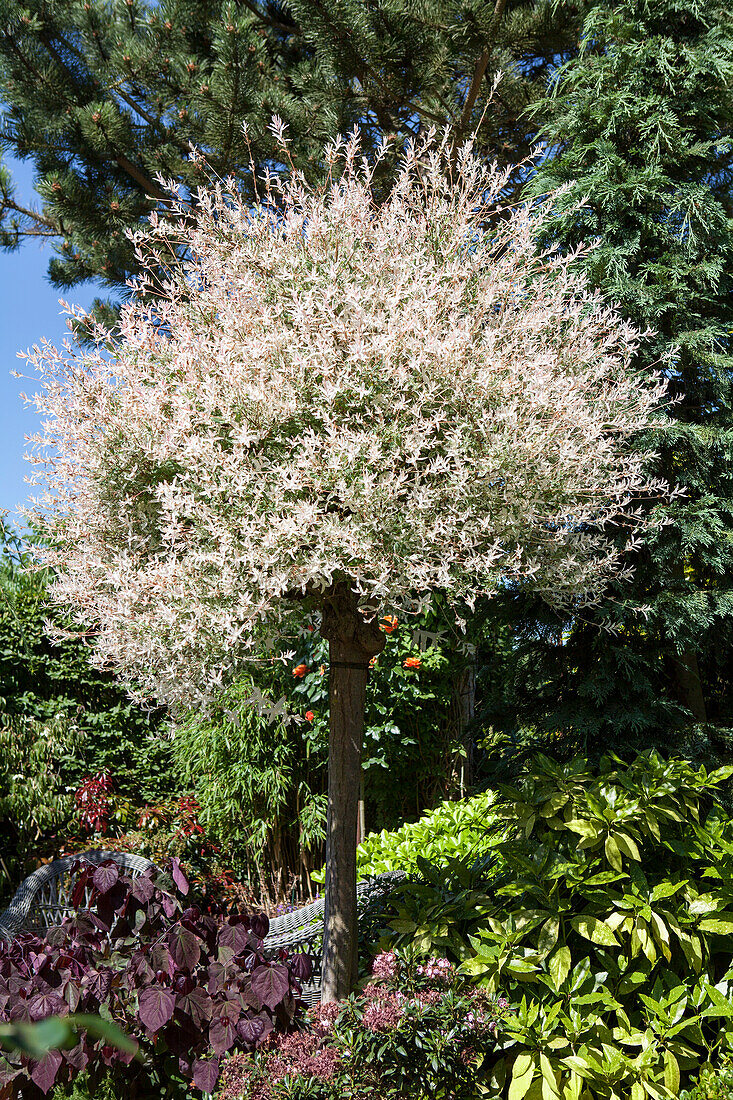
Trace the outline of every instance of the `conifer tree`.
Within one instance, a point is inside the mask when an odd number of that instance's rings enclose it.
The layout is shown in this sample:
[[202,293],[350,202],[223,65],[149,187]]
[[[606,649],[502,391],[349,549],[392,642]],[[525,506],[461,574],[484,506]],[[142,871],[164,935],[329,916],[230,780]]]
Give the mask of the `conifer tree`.
[[0,177],[0,245],[13,249],[28,235],[50,236],[58,246],[49,271],[52,283],[63,290],[89,279],[116,289],[135,271],[134,255],[124,230],[137,226],[164,197],[156,175],[179,179],[185,190],[202,182],[189,155],[190,141],[205,150],[214,170],[243,179],[249,156],[240,124],[250,122],[249,141],[256,157],[272,113],[277,110],[301,137],[300,152],[307,159],[311,133],[322,145],[322,133],[330,133],[335,120],[315,118],[295,92],[304,55],[294,42],[291,22],[275,4],[248,5],[229,0],[164,0],[156,5],[143,0],[3,0],[0,5],[0,73],[4,105],[2,143],[18,157],[33,159],[42,206],[38,212],[17,202],[7,170]]
[[[659,531],[634,558],[636,579],[630,589],[615,592],[588,620],[571,623],[547,616],[537,603],[504,607],[510,620],[524,622],[524,640],[517,653],[516,684],[523,717],[589,745],[620,747],[658,737],[669,746],[680,745],[680,728],[691,725],[710,742],[724,745],[733,722],[730,663],[733,634],[733,348],[733,145],[733,41],[727,5],[696,0],[619,0],[594,4],[586,14],[580,52],[560,70],[554,96],[537,106],[546,119],[543,138],[552,152],[531,184],[533,194],[566,185],[553,228],[569,248],[593,239],[599,243],[584,264],[590,279],[637,326],[656,330],[641,352],[643,366],[667,360],[671,391],[677,399],[658,443],[657,474],[686,487],[688,496],[667,507],[672,524]],[[599,619],[615,627],[615,636],[596,630]],[[646,619],[634,614],[640,604],[650,607]]]
[[[458,142],[480,122],[497,69],[506,73],[481,125],[481,145],[506,164],[520,160],[530,147],[534,126],[521,113],[537,96],[555,56],[568,47],[574,17],[569,8],[554,16],[549,4],[526,0],[514,4],[433,0],[418,6],[403,0],[294,0],[289,4],[269,0],[0,0],[0,100],[4,105],[2,145],[14,155],[34,161],[42,203],[38,212],[22,204],[14,193],[9,172],[0,165],[0,247],[15,248],[28,236],[50,237],[56,246],[50,269],[51,282],[63,291],[91,278],[116,292],[137,269],[125,230],[138,225],[163,198],[156,174],[180,180],[186,194],[202,181],[189,154],[189,141],[197,144],[219,175],[233,174],[247,196],[249,154],[240,127],[246,121],[255,161],[267,160],[272,150],[267,127],[274,113],[288,124],[293,160],[313,178],[322,170],[320,155],[324,142],[359,125],[364,150],[370,154],[384,135],[399,140],[429,125],[453,127]],[[392,166],[384,159],[385,179]]]

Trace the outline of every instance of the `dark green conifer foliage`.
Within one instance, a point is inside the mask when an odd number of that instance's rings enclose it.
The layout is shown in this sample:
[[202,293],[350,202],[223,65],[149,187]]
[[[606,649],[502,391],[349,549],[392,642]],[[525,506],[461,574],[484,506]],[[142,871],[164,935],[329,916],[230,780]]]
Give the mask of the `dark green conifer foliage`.
[[124,229],[138,224],[163,196],[157,175],[179,180],[187,191],[204,181],[204,173],[189,160],[189,142],[195,142],[219,174],[235,173],[247,187],[249,153],[240,124],[247,119],[254,159],[273,147],[267,128],[273,113],[279,113],[299,137],[299,150],[305,158],[332,132],[336,120],[308,109],[297,90],[300,66],[309,62],[293,37],[293,24],[276,3],[246,4],[230,0],[29,0],[0,0],[0,97],[4,103],[2,143],[18,157],[31,158],[38,173],[36,187],[43,201],[39,214],[23,208],[14,198],[7,171],[0,179],[0,245],[12,249],[28,234],[48,235],[58,244],[50,269],[51,281],[63,289],[92,278],[109,287],[120,287],[136,266]]
[[[728,5],[707,0],[618,0],[593,4],[585,17],[580,53],[559,70],[554,96],[535,106],[550,154],[530,186],[534,194],[565,184],[568,189],[558,203],[557,232],[568,248],[594,239],[599,244],[584,263],[591,279],[637,326],[656,330],[643,345],[638,362],[644,370],[665,363],[675,403],[654,442],[660,455],[655,468],[671,482],[686,486],[687,496],[667,508],[671,521],[632,558],[637,572],[632,587],[612,592],[595,618],[615,627],[617,634],[599,633],[593,624],[550,622],[534,601],[505,610],[527,623],[515,679],[524,717],[592,746],[627,745],[657,738],[670,747],[680,747],[680,728],[693,724],[719,747],[732,738],[731,644],[733,639],[733,148],[733,26]],[[639,606],[649,606],[646,615],[633,614]]]
[[255,162],[260,168],[275,147],[267,128],[275,112],[287,123],[294,161],[308,173],[318,173],[324,141],[359,125],[367,152],[385,135],[399,142],[427,125],[451,126],[458,139],[471,132],[483,115],[495,71],[507,73],[481,126],[480,143],[506,163],[522,158],[530,148],[535,123],[522,118],[522,110],[539,95],[554,57],[572,41],[573,8],[554,14],[546,1],[426,0],[418,5],[405,0],[295,0],[107,0],[0,0],[0,103],[5,106],[0,142],[10,152],[34,162],[43,206],[36,214],[15,199],[9,174],[0,167],[0,247],[14,248],[28,235],[50,236],[57,249],[49,269],[53,284],[65,290],[91,278],[109,288],[120,288],[136,267],[126,233],[162,199],[157,174],[180,181],[186,193],[204,178],[189,159],[189,141],[198,145],[218,174],[235,174],[246,194],[252,194],[248,149],[240,126],[246,119]]

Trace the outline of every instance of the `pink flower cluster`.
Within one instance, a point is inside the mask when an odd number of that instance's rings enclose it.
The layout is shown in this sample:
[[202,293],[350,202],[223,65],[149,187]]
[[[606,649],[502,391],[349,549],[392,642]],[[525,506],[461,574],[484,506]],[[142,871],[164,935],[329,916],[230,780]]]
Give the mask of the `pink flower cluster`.
[[379,991],[367,1006],[363,1016],[363,1026],[370,1031],[380,1032],[392,1030],[397,1027],[403,1015],[403,1008],[404,996],[399,993]]
[[452,964],[445,958],[430,958],[425,965],[419,965],[416,969],[417,974],[433,981],[437,981],[448,984],[452,981],[455,972]]
[[390,979],[397,976],[398,969],[398,965],[396,953],[392,951],[390,952],[382,952],[375,957],[372,963],[372,973],[376,978]]
[[340,1063],[340,1055],[336,1049],[320,1045],[321,1041],[319,1036],[305,1032],[297,1032],[279,1037],[276,1041],[276,1056],[268,1061],[267,1074],[273,1082],[298,1074],[307,1077],[328,1080],[333,1076]]
[[285,1035],[277,1035],[271,1045],[264,1065],[255,1061],[250,1053],[239,1052],[230,1057],[225,1064],[218,1093],[220,1100],[238,1100],[244,1095],[250,1100],[269,1100],[274,1094],[272,1087],[292,1076],[299,1075],[324,1081],[331,1079],[339,1068],[341,1056],[336,1049],[322,1044],[322,1038],[316,1034],[303,1031]]
[[329,1034],[333,1029],[334,1024],[341,1008],[340,1002],[332,1001],[318,1006],[311,1010],[308,1017],[310,1025],[316,1035],[323,1036]]

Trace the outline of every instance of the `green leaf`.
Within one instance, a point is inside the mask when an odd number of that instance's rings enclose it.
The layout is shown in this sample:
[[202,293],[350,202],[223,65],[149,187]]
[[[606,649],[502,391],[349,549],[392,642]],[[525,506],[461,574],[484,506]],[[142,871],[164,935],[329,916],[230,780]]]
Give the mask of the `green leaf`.
[[637,844],[631,836],[622,832],[618,832],[614,835],[619,848],[624,855],[641,863],[641,856]]
[[511,1082],[508,1093],[508,1100],[523,1100],[531,1085],[535,1075],[535,1063],[533,1054],[523,1052],[518,1055],[513,1065]]
[[560,927],[560,921],[558,916],[549,917],[542,926],[539,933],[538,942],[538,951],[544,955],[548,954],[556,944],[558,940]]
[[664,881],[654,886],[652,893],[652,901],[655,902],[672,896],[681,890],[687,885],[687,881],[683,881],[676,883]]
[[559,990],[567,977],[571,966],[571,953],[567,945],[563,945],[555,951],[548,961],[548,969],[549,973],[552,978],[555,989]]
[[713,918],[707,918],[700,921],[697,927],[700,932],[708,932],[721,935],[729,935],[733,934],[733,914],[729,913],[722,913]]
[[576,832],[583,837],[588,838],[596,838],[599,834],[599,827],[595,822],[587,819],[576,819],[569,819],[565,824],[567,829]]
[[607,860],[616,871],[622,871],[622,862],[620,850],[616,840],[610,833],[606,838],[604,847]]
[[605,923],[591,916],[574,917],[570,922],[572,927],[583,937],[596,944],[608,947],[619,947],[618,941],[612,932]]
[[670,1050],[666,1050],[664,1060],[664,1084],[675,1097],[679,1095],[680,1077],[680,1071],[678,1062],[674,1055]]

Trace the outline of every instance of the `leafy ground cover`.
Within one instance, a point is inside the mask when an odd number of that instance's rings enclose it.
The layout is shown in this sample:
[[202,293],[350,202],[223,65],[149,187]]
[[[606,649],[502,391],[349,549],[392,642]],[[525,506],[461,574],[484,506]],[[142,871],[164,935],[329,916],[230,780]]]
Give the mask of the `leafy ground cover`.
[[350,998],[313,1009],[308,1020],[309,1029],[278,1037],[255,1055],[234,1055],[223,1068],[220,1100],[268,1100],[286,1096],[291,1100],[340,1100],[344,1097],[364,1097],[373,1100],[448,1098],[452,1100],[471,1100],[476,1094],[476,1079],[486,1055],[495,1049],[501,1033],[505,1002],[480,990],[456,972],[447,959],[432,959],[423,966],[390,952],[375,957],[371,978]]
[[[120,942],[120,972],[105,995],[117,1022],[130,1029],[145,1055],[142,1070],[88,1042],[88,1063],[71,1073],[63,1051],[53,1100],[117,1099],[131,1075],[142,1074],[143,1092],[153,1084],[171,1097],[186,1087],[198,1062],[198,1085],[213,1085],[214,1059],[221,1058],[221,1098],[324,1100],[351,1095],[421,1098],[425,1095],[512,1100],[663,1100],[689,1094],[689,1100],[726,1099],[731,1095],[729,1061],[733,1045],[733,824],[724,795],[732,769],[707,770],[649,752],[629,764],[609,756],[598,765],[539,757],[520,778],[490,794],[440,808],[415,826],[369,838],[362,848],[363,867],[406,866],[411,875],[394,893],[363,952],[361,987],[351,999],[307,1021],[263,1004],[243,1006],[252,976],[242,952],[233,957],[234,936],[248,938],[264,929],[187,910],[157,916],[176,967],[175,925],[199,944],[200,958],[192,970],[181,954],[184,991],[177,971],[150,974],[131,947]],[[217,996],[232,1004],[232,986],[217,994],[209,983],[220,971],[222,950],[229,981],[238,986],[239,1017],[229,1028],[216,1013]],[[30,1015],[51,1005],[19,998],[10,988],[7,959],[0,964],[8,996],[3,1012]],[[199,1021],[197,1046],[178,1006],[202,994],[210,1019]],[[174,1002],[172,1018],[153,1031],[139,1015],[154,990],[160,1010]],[[74,950],[96,951],[106,931],[72,923]],[[65,946],[54,937],[33,949],[41,965],[57,970]],[[290,985],[281,1002],[287,1004],[309,964],[283,961]],[[247,1037],[265,1016],[280,1029],[264,1023],[256,1053]],[[478,1004],[488,1029],[469,1036]],[[27,1081],[34,1067],[15,1062]],[[103,972],[104,958],[88,972]]]

